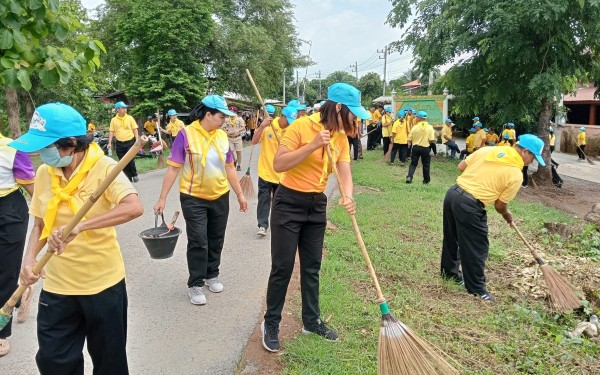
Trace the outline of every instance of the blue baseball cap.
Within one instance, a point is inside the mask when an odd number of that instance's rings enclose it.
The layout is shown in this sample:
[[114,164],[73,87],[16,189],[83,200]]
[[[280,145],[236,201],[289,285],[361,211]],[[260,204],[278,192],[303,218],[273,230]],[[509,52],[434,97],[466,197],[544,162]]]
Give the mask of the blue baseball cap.
[[406,110],[399,110],[397,114],[398,114],[399,117],[405,117],[406,115]]
[[147,116],[147,120],[148,118],[149,120],[153,118],[153,116]]
[[549,132],[553,132],[553,127],[549,127]]
[[584,131],[587,129],[585,127],[581,127],[580,126],[579,131]]
[[393,112],[392,111],[392,109],[391,105],[386,105],[385,107],[384,105],[384,110],[389,113]]
[[474,127],[478,127],[483,128],[483,124],[480,122],[478,122],[474,124]]
[[475,117],[471,120],[475,121],[479,121],[480,120],[479,117]]
[[470,129],[469,130],[470,133],[475,133],[476,131],[476,129],[474,128],[472,128]]
[[267,112],[267,113],[272,114],[274,114],[276,110],[274,106],[269,104],[267,105],[265,105]]
[[320,103],[321,106],[325,104],[326,102],[326,100],[322,100]]
[[118,101],[120,102],[115,103],[114,108],[116,109],[123,108],[127,108],[130,107],[123,102],[124,101]]
[[287,105],[289,106],[284,107],[282,111],[282,115],[287,119],[289,125],[291,125],[297,118],[298,113],[297,108]]
[[504,134],[503,137],[505,139],[510,139],[510,138],[509,134]]
[[287,105],[292,107],[297,108],[299,105],[300,107],[300,102],[298,100],[294,99],[294,100],[289,101]]
[[347,106],[354,115],[363,120],[370,119],[371,115],[361,104],[361,92],[351,85],[344,83],[335,83],[328,87],[328,100],[330,100]]
[[419,111],[416,113],[416,117],[421,118],[427,118],[427,112],[423,111]]
[[445,123],[452,123],[452,120],[450,118],[446,118],[445,121]]
[[483,132],[487,132],[485,133],[489,132],[489,128],[484,128],[483,130],[485,131]]
[[203,98],[201,102],[208,107],[214,109],[218,110],[227,116],[236,116],[236,114],[228,109],[227,104],[225,100],[222,96],[218,95],[209,95]]
[[297,111],[306,111],[307,107],[306,105],[300,104],[297,106],[296,107]]
[[175,109],[172,109],[168,110],[167,114],[168,116],[172,116],[177,115],[177,113]]
[[509,127],[513,127],[516,125],[514,123],[510,123],[509,121],[508,125]]
[[8,144],[10,146],[22,152],[35,152],[48,146],[62,138],[71,137],[82,136],[86,135],[87,128],[85,120],[80,113],[73,108],[63,103],[48,103],[37,108],[33,114],[28,132]]
[[535,157],[538,162],[542,167],[546,166],[544,161],[542,157],[542,152],[544,147],[544,143],[541,139],[534,135],[530,134],[524,134],[519,137],[517,144],[521,147],[531,152]]

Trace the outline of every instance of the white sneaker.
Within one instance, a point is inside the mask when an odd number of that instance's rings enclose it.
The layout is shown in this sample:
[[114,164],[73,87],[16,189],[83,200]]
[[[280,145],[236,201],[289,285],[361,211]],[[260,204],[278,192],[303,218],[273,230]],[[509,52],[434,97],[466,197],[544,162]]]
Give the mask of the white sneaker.
[[266,229],[262,227],[259,227],[259,229],[257,233],[257,235],[262,237],[266,236],[267,232],[266,234]]
[[189,296],[190,298],[190,302],[195,305],[205,305],[207,301],[205,296],[203,292],[203,287],[197,286],[193,286],[188,289]]
[[219,293],[223,291],[224,287],[222,283],[220,283],[218,277],[214,277],[216,278],[206,279],[204,283],[208,286],[210,291],[214,293]]

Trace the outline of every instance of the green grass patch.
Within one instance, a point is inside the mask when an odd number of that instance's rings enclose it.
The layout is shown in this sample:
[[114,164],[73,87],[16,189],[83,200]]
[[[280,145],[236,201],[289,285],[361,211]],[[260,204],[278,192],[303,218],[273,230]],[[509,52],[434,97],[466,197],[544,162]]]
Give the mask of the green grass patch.
[[[496,304],[486,304],[468,295],[463,288],[442,280],[438,277],[442,237],[442,203],[446,190],[454,183],[458,173],[456,162],[440,159],[432,160],[432,180],[430,185],[422,185],[420,167],[411,186],[404,183],[407,167],[390,167],[380,162],[381,152],[366,152],[365,159],[352,165],[355,185],[376,188],[379,192],[358,187],[356,197],[358,206],[357,219],[368,250],[393,313],[413,330],[446,352],[460,363],[463,374],[583,374],[600,373],[598,345],[586,340],[571,340],[566,337],[566,331],[574,328],[580,316],[552,314],[544,303],[512,291],[503,279],[503,272],[522,264],[509,254],[527,251],[494,208],[487,209],[490,232],[490,258],[487,263],[488,288],[499,298]],[[328,253],[321,270],[321,308],[323,317],[331,316],[330,325],[340,333],[341,341],[334,344],[313,335],[299,337],[285,344],[285,352],[282,356],[286,374],[377,374],[376,355],[380,316],[376,300],[376,294],[346,213],[341,207],[333,204],[328,217],[338,228],[326,234],[325,243]],[[543,222],[553,221],[570,223],[574,220],[571,215],[537,204],[517,200],[509,205],[516,218],[523,220],[522,229],[527,237],[543,236]],[[547,248],[545,253],[552,254],[552,248]]]

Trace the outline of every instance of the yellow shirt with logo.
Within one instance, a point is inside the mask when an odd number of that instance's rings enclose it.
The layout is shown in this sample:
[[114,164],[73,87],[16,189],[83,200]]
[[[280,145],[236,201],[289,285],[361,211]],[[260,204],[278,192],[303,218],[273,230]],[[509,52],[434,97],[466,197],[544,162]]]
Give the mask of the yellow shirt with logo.
[[275,130],[280,140],[283,136],[285,129],[280,129],[279,122],[280,117],[276,117],[272,122],[272,125],[264,128],[259,141],[261,145],[260,154],[258,162],[258,176],[264,180],[272,183],[279,184],[281,176],[281,174],[274,171],[273,164],[274,157],[279,147],[277,140],[274,134]]
[[429,123],[425,121],[421,121],[414,126],[410,131],[408,135],[408,141],[412,142],[413,146],[430,147],[430,141],[434,141],[436,137],[435,132],[433,128]]
[[549,145],[551,146],[555,146],[555,135],[553,134],[549,134]]
[[582,145],[586,145],[586,132],[584,131],[582,132],[580,132],[577,137],[577,145],[581,146]]
[[466,139],[466,148],[469,153],[472,153],[474,150],[475,134],[470,134]]
[[514,140],[516,140],[516,133],[515,129],[509,128],[503,130],[502,135],[507,134],[509,135],[509,139]]
[[[114,226],[91,230],[80,233],[66,247],[65,251],[59,256],[53,256],[45,268],[46,277],[42,288],[48,292],[65,295],[91,295],[96,294],[116,284],[125,277],[125,269]],[[89,211],[85,218],[97,217],[107,212],[129,194],[138,194],[124,173],[120,173]],[[104,155],[94,164],[72,197],[81,204],[88,199],[118,162]],[[46,165],[41,165],[37,171],[34,191],[29,210],[33,216],[44,219],[49,201],[54,196],[51,188],[53,176]],[[74,214],[67,201],[61,201],[58,206],[57,214],[52,230],[67,224]],[[56,174],[60,179],[60,185],[63,189],[68,183],[61,168],[56,168]],[[83,163],[83,161],[74,172],[73,177]]]
[[461,188],[486,205],[493,204],[497,199],[507,204],[515,197],[521,186],[523,178],[522,172],[523,164],[523,159],[513,147],[489,147],[478,150],[465,159],[467,166],[463,173],[457,179],[457,183]]
[[382,136],[384,137],[388,137],[391,135],[391,131],[393,123],[394,122],[391,116],[392,115],[386,114],[382,116],[381,120],[382,124]]
[[474,142],[474,148],[477,149],[485,146],[485,143],[487,139],[487,135],[483,129],[481,129],[475,133]]
[[[230,189],[225,168],[226,164],[233,164],[233,157],[229,149],[229,143],[227,135],[222,129],[217,129],[207,134],[214,137],[214,143],[209,142],[198,127],[202,127],[197,119],[179,133],[173,143],[167,164],[178,168],[182,168],[179,183],[179,192],[206,200],[215,200],[227,193]],[[205,166],[201,165],[205,149],[206,151]]]
[[486,140],[489,146],[490,145],[494,145],[498,143],[499,142],[499,138],[497,134],[487,134],[486,136]]
[[375,111],[371,113],[372,116],[370,120],[369,119],[371,125],[376,125],[380,120],[382,116],[380,111],[379,110],[375,110]]
[[257,122],[255,118],[249,118],[247,122],[247,126],[249,130],[256,129],[257,127]]
[[[298,191],[305,192],[315,192],[320,193],[325,190],[329,173],[331,173],[331,162],[324,147],[314,151],[298,165],[291,169],[282,173],[280,183],[288,188]],[[285,134],[281,140],[281,146],[286,147],[289,151],[294,151],[312,142],[319,132],[325,129],[321,122],[321,113],[318,112],[311,115],[295,120],[293,124],[286,130]],[[332,151],[334,158],[337,162],[350,162],[349,149],[349,144],[345,133],[343,132],[333,132],[331,136]],[[323,169],[325,161],[327,161],[325,177],[323,175]]]
[[155,133],[156,129],[155,123],[152,121],[146,121],[144,125],[144,129],[151,135]]
[[173,121],[169,121],[169,122],[166,129],[169,134],[173,137],[176,137],[179,132],[183,129],[185,128],[185,124],[180,119],[176,119],[173,123]]
[[134,134],[133,130],[137,129],[138,126],[133,117],[127,114],[123,116],[117,115],[111,120],[109,130],[113,133],[115,137],[118,141],[123,142],[128,141],[134,138]]
[[393,143],[402,144],[407,144],[408,142],[407,125],[405,120],[401,120],[399,119],[394,122],[392,129],[392,134],[394,134]]
[[451,126],[444,125],[442,128],[441,132],[442,144],[445,144],[448,140],[444,137],[446,136],[451,139],[452,139],[452,130]]

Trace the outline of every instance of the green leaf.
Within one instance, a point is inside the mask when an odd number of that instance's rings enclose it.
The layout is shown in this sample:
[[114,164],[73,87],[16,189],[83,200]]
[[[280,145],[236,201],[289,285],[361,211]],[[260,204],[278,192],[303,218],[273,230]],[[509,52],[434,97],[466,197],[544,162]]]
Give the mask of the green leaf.
[[17,77],[17,73],[15,69],[11,68],[6,70],[1,74],[0,75],[3,79],[5,84],[9,86],[15,88],[20,86],[19,81]]
[[13,46],[13,36],[9,29],[5,29],[1,31],[0,32],[0,50],[7,50],[12,48]]
[[101,41],[97,40],[93,40],[93,42],[103,51],[101,52],[107,53],[106,49],[104,45]]
[[97,66],[95,67],[100,67],[101,64],[99,59],[98,56],[96,56],[92,59],[93,63]]
[[579,4],[582,9],[584,8],[585,4],[585,0],[579,0]]
[[44,86],[49,87],[53,86],[57,83],[58,83],[60,78],[58,73],[56,69],[49,70],[43,69],[39,72],[39,76],[41,81]]
[[59,75],[60,81],[62,84],[66,84],[69,82],[70,78],[70,73],[68,73],[60,69],[56,69]]
[[9,69],[13,67],[14,66],[14,62],[10,59],[5,57],[1,57],[3,58],[0,58],[0,66],[1,64],[4,68]]
[[69,31],[61,25],[59,25],[55,33],[56,38],[60,41],[63,42],[66,40],[69,34]]
[[19,69],[17,72],[17,77],[20,83],[21,83],[21,87],[27,91],[30,91],[32,87],[31,80],[30,82],[29,73],[24,69]]
[[59,7],[59,0],[48,0],[48,6],[51,11],[57,11]]
[[90,48],[86,48],[84,55],[87,60],[91,60],[95,57],[96,53],[97,52]]
[[49,59],[44,62],[44,68],[47,70],[51,70],[55,69],[56,65],[56,63],[54,61]]
[[43,0],[29,0],[29,8],[33,10],[41,8],[43,5]]
[[13,30],[13,34],[14,42],[20,44],[25,44],[27,41],[24,35],[18,30]]
[[20,15],[23,11],[23,9],[19,1],[11,1],[10,6],[10,11],[15,14]]

